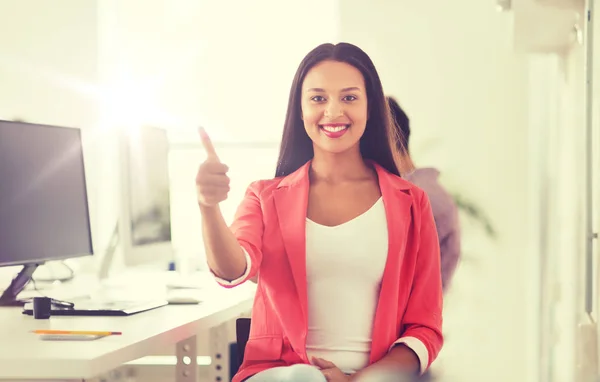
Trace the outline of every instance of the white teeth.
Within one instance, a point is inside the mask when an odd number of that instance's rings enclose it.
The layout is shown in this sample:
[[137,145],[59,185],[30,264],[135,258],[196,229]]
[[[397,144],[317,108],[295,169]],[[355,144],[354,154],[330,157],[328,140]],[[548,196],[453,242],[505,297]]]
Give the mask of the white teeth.
[[321,127],[328,132],[338,132],[343,130],[347,128],[347,126],[329,126],[325,125]]

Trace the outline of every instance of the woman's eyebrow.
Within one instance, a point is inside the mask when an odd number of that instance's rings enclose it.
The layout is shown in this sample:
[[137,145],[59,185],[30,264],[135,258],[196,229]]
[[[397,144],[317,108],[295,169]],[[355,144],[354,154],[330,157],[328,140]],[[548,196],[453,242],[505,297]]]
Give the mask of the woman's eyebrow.
[[[344,92],[353,91],[360,91],[362,90],[358,87],[346,87],[348,88],[344,88],[340,91]],[[325,92],[325,90],[321,88],[310,88],[305,91],[309,92]]]

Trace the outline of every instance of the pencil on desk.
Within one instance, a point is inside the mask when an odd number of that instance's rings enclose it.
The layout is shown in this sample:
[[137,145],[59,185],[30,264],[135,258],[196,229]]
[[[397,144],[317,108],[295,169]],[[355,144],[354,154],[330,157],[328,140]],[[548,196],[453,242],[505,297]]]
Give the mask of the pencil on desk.
[[34,330],[31,332],[36,334],[59,335],[93,335],[100,336],[117,335],[121,335],[123,332],[100,331],[81,331],[59,330]]

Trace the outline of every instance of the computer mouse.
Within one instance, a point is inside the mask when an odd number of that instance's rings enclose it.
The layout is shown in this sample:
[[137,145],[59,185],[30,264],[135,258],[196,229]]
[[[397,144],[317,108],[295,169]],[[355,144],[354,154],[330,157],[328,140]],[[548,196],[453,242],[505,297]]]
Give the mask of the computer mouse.
[[198,304],[202,301],[199,297],[190,295],[168,295],[166,299],[167,303],[172,305],[179,304],[177,305],[186,304]]

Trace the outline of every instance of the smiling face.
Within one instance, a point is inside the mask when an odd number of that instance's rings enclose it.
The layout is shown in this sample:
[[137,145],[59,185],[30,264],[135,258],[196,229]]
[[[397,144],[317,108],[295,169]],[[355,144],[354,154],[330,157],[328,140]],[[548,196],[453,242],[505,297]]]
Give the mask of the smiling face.
[[360,71],[353,66],[346,63],[334,61],[323,61],[312,68],[307,74],[302,85],[301,96],[301,107],[305,130],[312,141],[315,152],[320,151],[335,153],[340,153],[350,150],[359,150],[359,142],[365,130],[368,117],[368,105],[364,79]]

